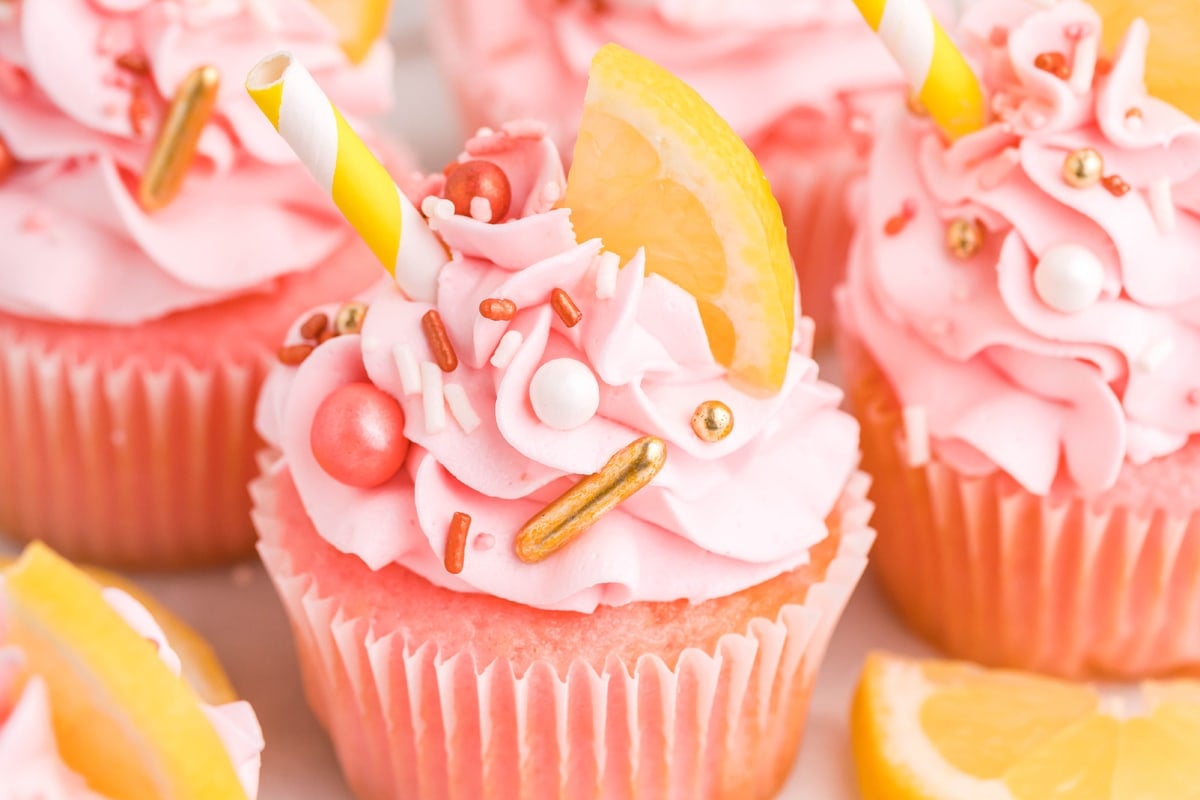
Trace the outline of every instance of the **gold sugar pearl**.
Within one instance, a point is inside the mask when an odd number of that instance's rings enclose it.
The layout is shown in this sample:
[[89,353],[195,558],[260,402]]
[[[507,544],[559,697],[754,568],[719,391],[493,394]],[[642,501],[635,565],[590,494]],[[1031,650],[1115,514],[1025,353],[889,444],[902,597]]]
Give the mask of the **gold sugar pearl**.
[[335,316],[334,329],[337,335],[352,334],[357,334],[361,332],[368,310],[367,304],[359,301],[351,301],[342,305]]
[[955,257],[966,260],[972,257],[982,249],[986,238],[986,230],[978,220],[970,220],[963,218],[956,218],[948,225],[946,233],[946,246]]
[[732,431],[734,426],[733,411],[721,401],[711,400],[701,403],[696,409],[691,420],[692,429],[698,438],[705,442],[714,443],[726,438]]
[[1103,159],[1099,152],[1092,148],[1082,148],[1070,152],[1066,157],[1063,167],[1063,178],[1066,183],[1074,188],[1083,189],[1093,187],[1099,183],[1103,175],[1104,163]]

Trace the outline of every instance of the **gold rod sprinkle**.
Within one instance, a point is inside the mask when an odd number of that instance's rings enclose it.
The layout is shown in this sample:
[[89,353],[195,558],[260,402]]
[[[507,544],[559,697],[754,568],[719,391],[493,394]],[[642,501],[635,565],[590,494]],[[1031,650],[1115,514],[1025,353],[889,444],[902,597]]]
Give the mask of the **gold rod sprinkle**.
[[138,190],[139,202],[146,211],[151,212],[164,208],[178,195],[195,155],[199,138],[210,117],[217,98],[220,73],[214,66],[202,66],[192,71],[180,84],[160,128]]
[[516,555],[527,564],[539,562],[568,544],[615,507],[649,484],[666,463],[667,449],[662,439],[654,436],[647,436],[633,442],[615,454],[599,472],[584,478],[548,505],[524,525],[516,536]]

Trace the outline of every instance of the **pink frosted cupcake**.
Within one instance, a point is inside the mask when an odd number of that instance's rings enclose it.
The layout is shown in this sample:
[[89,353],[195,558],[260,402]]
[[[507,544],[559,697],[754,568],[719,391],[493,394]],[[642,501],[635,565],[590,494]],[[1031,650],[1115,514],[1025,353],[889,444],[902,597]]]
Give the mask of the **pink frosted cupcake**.
[[[431,177],[421,205],[453,256],[415,267],[438,276],[435,302],[413,302],[392,286],[372,293],[362,333],[321,344],[299,367],[276,367],[259,402],[259,428],[275,449],[253,489],[261,552],[291,618],[310,703],[329,730],[348,780],[363,798],[667,796],[749,798],[772,796],[792,766],[813,681],[828,639],[863,568],[871,537],[854,420],[838,410],[840,392],[818,380],[807,325],[787,326],[779,391],[751,395],[734,387],[710,351],[696,298],[647,267],[652,256],[640,250],[626,266],[597,239],[576,241],[558,152],[540,125],[522,122],[472,139],[448,178]],[[457,175],[486,176],[471,215],[454,215]],[[608,59],[648,72],[659,90],[674,79],[613,47]],[[783,255],[781,292],[794,304],[794,279]],[[699,107],[692,93],[671,108]],[[753,165],[744,146],[730,158]]]
[[1088,5],[1070,0],[1054,5],[994,0],[971,8],[963,30],[967,52],[975,56],[998,118],[992,125],[947,147],[927,121],[898,112],[882,126],[862,193],[862,227],[854,245],[840,310],[848,335],[848,370],[879,510],[879,572],[890,595],[914,627],[956,656],[1068,675],[1139,676],[1200,668],[1200,319],[1200,274],[1194,267],[1200,241],[1200,124],[1143,90],[1148,31],[1141,23],[1132,26],[1111,63],[1096,60],[1101,21]]
[[433,44],[458,98],[463,120],[472,129],[526,116],[548,121],[553,139],[568,153],[575,138],[590,58],[600,46],[612,40],[645,54],[688,81],[726,118],[759,158],[783,211],[790,249],[798,271],[805,310],[823,334],[832,322],[832,289],[842,275],[854,219],[843,198],[850,180],[861,173],[869,144],[868,119],[882,98],[903,89],[903,79],[893,60],[850,2],[820,0],[751,0],[734,4],[690,0],[448,0],[434,5]]
[[[0,265],[0,453],[0,530],[19,539],[43,539],[75,558],[134,566],[178,566],[247,555],[254,543],[245,488],[259,443],[253,429],[253,403],[283,331],[299,311],[326,297],[359,290],[377,277],[370,256],[333,211],[310,193],[311,182],[240,89],[240,78],[261,52],[285,41],[303,52],[349,113],[374,114],[387,103],[392,57],[381,44],[356,67],[341,53],[334,29],[304,0],[182,4],[176,2],[94,3],[77,0],[0,2]],[[152,180],[150,161],[177,87],[206,64],[215,68],[222,82],[179,194],[170,200]]]

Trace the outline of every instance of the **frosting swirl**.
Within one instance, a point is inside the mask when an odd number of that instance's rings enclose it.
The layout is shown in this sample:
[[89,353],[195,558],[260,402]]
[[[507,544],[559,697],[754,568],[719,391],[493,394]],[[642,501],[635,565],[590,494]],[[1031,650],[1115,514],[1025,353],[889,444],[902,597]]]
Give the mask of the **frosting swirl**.
[[[807,549],[827,536],[826,521],[857,464],[857,425],[837,408],[842,394],[819,380],[809,352],[811,327],[799,326],[783,391],[764,399],[732,389],[710,352],[695,300],[667,279],[645,273],[641,254],[620,269],[611,297],[599,297],[596,286],[602,243],[576,241],[568,209],[554,207],[565,186],[561,161],[540,126],[523,122],[469,141],[463,159],[484,158],[502,167],[512,185],[511,211],[502,224],[488,224],[465,216],[435,217],[431,223],[454,254],[440,274],[436,304],[460,363],[444,380],[460,387],[481,421],[470,433],[452,419],[440,433],[428,431],[420,394],[406,394],[396,358],[405,351],[424,363],[434,361],[420,328],[429,305],[411,301],[390,285],[375,292],[361,336],[340,336],[322,345],[296,370],[278,368],[268,380],[258,412],[264,438],[280,447],[308,513],[322,537],[376,569],[395,561],[436,584],[459,591],[487,593],[535,607],[590,612],[597,606],[683,598],[699,601],[739,591],[807,562]],[[341,385],[368,379],[400,401],[406,417],[405,435],[412,441],[404,469],[388,482],[370,490],[339,484],[318,466],[309,443],[314,416],[322,400]],[[650,485],[607,514],[571,545],[538,565],[520,562],[513,549],[516,531],[579,476],[595,472],[617,451],[648,433],[664,439],[669,450],[665,466]],[[599,411],[577,428],[557,431],[539,420],[530,401],[530,381],[541,365],[563,357],[585,366],[599,382]],[[716,443],[701,442],[689,425],[694,409],[707,399],[726,402],[737,420],[730,436]],[[455,510],[471,515],[473,537],[490,536],[468,544],[463,572],[450,575],[443,566],[448,527]],[[583,313],[579,324],[567,328],[548,303],[553,289],[564,289]],[[512,299],[518,310],[510,322],[486,319],[477,310],[484,298]],[[521,339],[506,367],[490,364],[499,342],[515,332]],[[436,192],[444,179],[434,176],[422,193]]]
[[435,5],[433,40],[474,125],[527,116],[546,120],[557,143],[568,148],[575,139],[591,56],[610,40],[649,56],[698,90],[761,157],[765,138],[773,136],[773,145],[799,147],[828,135],[844,136],[847,115],[859,111],[857,95],[900,88],[904,81],[893,60],[851,4],[833,0],[800,0],[717,3],[706,0],[621,0],[591,1],[516,0],[482,3],[475,0],[456,0]]
[[[1125,461],[1138,464],[1179,450],[1200,426],[1200,273],[1193,267],[1200,237],[1200,124],[1144,91],[1143,73],[1149,31],[1140,21],[1132,26],[1111,65],[1099,64],[1088,40],[1099,35],[1101,20],[1088,5],[1072,0],[1053,5],[993,0],[972,7],[964,20],[965,45],[981,67],[998,118],[992,125],[947,147],[926,121],[896,117],[881,127],[861,196],[863,217],[842,299],[843,319],[883,371],[904,405],[924,407],[937,454],[970,475],[1002,468],[1030,491],[1044,495],[1061,476],[1088,493],[1111,487]],[[1086,147],[1102,154],[1104,176],[1120,178],[1129,189],[1071,186],[1062,176],[1067,155]],[[986,245],[970,259],[956,258],[943,244],[948,221],[978,219],[987,230]],[[1065,280],[1079,309],[1056,310],[1055,279]],[[1034,63],[1052,64],[1057,53],[1069,67],[1065,79]],[[899,233],[884,229],[903,208],[908,222]],[[1075,247],[1063,266],[1064,244]],[[1094,303],[1085,289],[1094,281]]]
[[[353,67],[339,48],[335,29],[305,0],[7,0],[0,22],[0,138],[17,162],[15,171],[0,184],[0,262],[8,266],[0,288],[0,309],[44,319],[130,325],[265,287],[274,277],[315,267],[348,240],[348,229],[324,199],[313,195],[309,178],[240,88],[240,79],[263,53],[286,46],[300,54],[343,111],[355,118],[384,111],[390,91],[392,53],[379,43],[361,64]],[[178,85],[190,71],[203,64],[217,67],[223,79],[213,116],[201,135],[196,158],[181,193],[166,209],[147,215],[136,201],[137,184],[152,147],[156,129]]]
[[[17,647],[5,644],[3,618],[0,616],[0,774],[4,779],[5,797],[45,797],[60,800],[105,800],[102,796],[90,790],[82,777],[72,771],[60,758],[52,723],[50,700],[44,680],[37,674],[25,676],[24,657]],[[201,703],[201,707],[229,754],[248,797],[257,797],[263,740],[261,729],[252,709],[244,700],[216,706]],[[163,662],[178,676],[181,669],[180,657],[168,644],[165,634],[146,608],[126,592],[115,588],[104,588],[104,599],[139,635],[154,643]]]

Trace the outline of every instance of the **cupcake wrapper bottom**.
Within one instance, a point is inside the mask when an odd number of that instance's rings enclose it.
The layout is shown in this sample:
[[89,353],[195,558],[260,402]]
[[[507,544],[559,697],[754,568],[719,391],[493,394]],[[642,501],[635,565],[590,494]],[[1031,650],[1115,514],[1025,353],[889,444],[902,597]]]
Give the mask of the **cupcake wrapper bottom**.
[[521,674],[505,659],[481,666],[469,652],[444,653],[399,631],[372,630],[366,620],[354,618],[322,585],[322,575],[297,574],[282,542],[282,523],[271,514],[279,480],[291,480],[279,469],[253,486],[261,552],[291,618],[309,701],[331,735],[345,774],[361,798],[463,798],[765,798],[777,791],[791,767],[816,673],[834,626],[863,570],[873,534],[867,525],[866,477],[858,476],[842,502],[839,547],[822,582],[813,585],[802,603],[784,606],[777,619],[754,618],[745,633],[723,635],[713,653],[686,649],[673,666],[649,654],[630,665],[611,655],[601,671],[580,658],[560,673],[548,662],[536,662]]
[[922,466],[909,466],[897,403],[879,374],[867,370],[854,389],[856,410],[863,427],[864,466],[874,476],[875,524],[879,534],[873,561],[888,595],[911,626],[951,655],[992,665],[1028,669],[1070,677],[1132,678],[1200,670],[1200,516],[1180,508],[1135,511],[1117,503],[1107,507],[1083,497],[1038,497],[1001,472],[981,477],[963,476],[935,457]]
[[216,359],[200,368],[176,358],[153,368],[136,357],[123,359],[102,353],[83,358],[61,354],[52,340],[24,334],[18,324],[0,324],[0,465],[0,531],[22,540],[40,539],[73,559],[131,567],[195,565],[249,555],[254,541],[245,486],[254,469],[254,452],[261,444],[253,429],[254,398],[266,372],[269,354],[240,363]]

